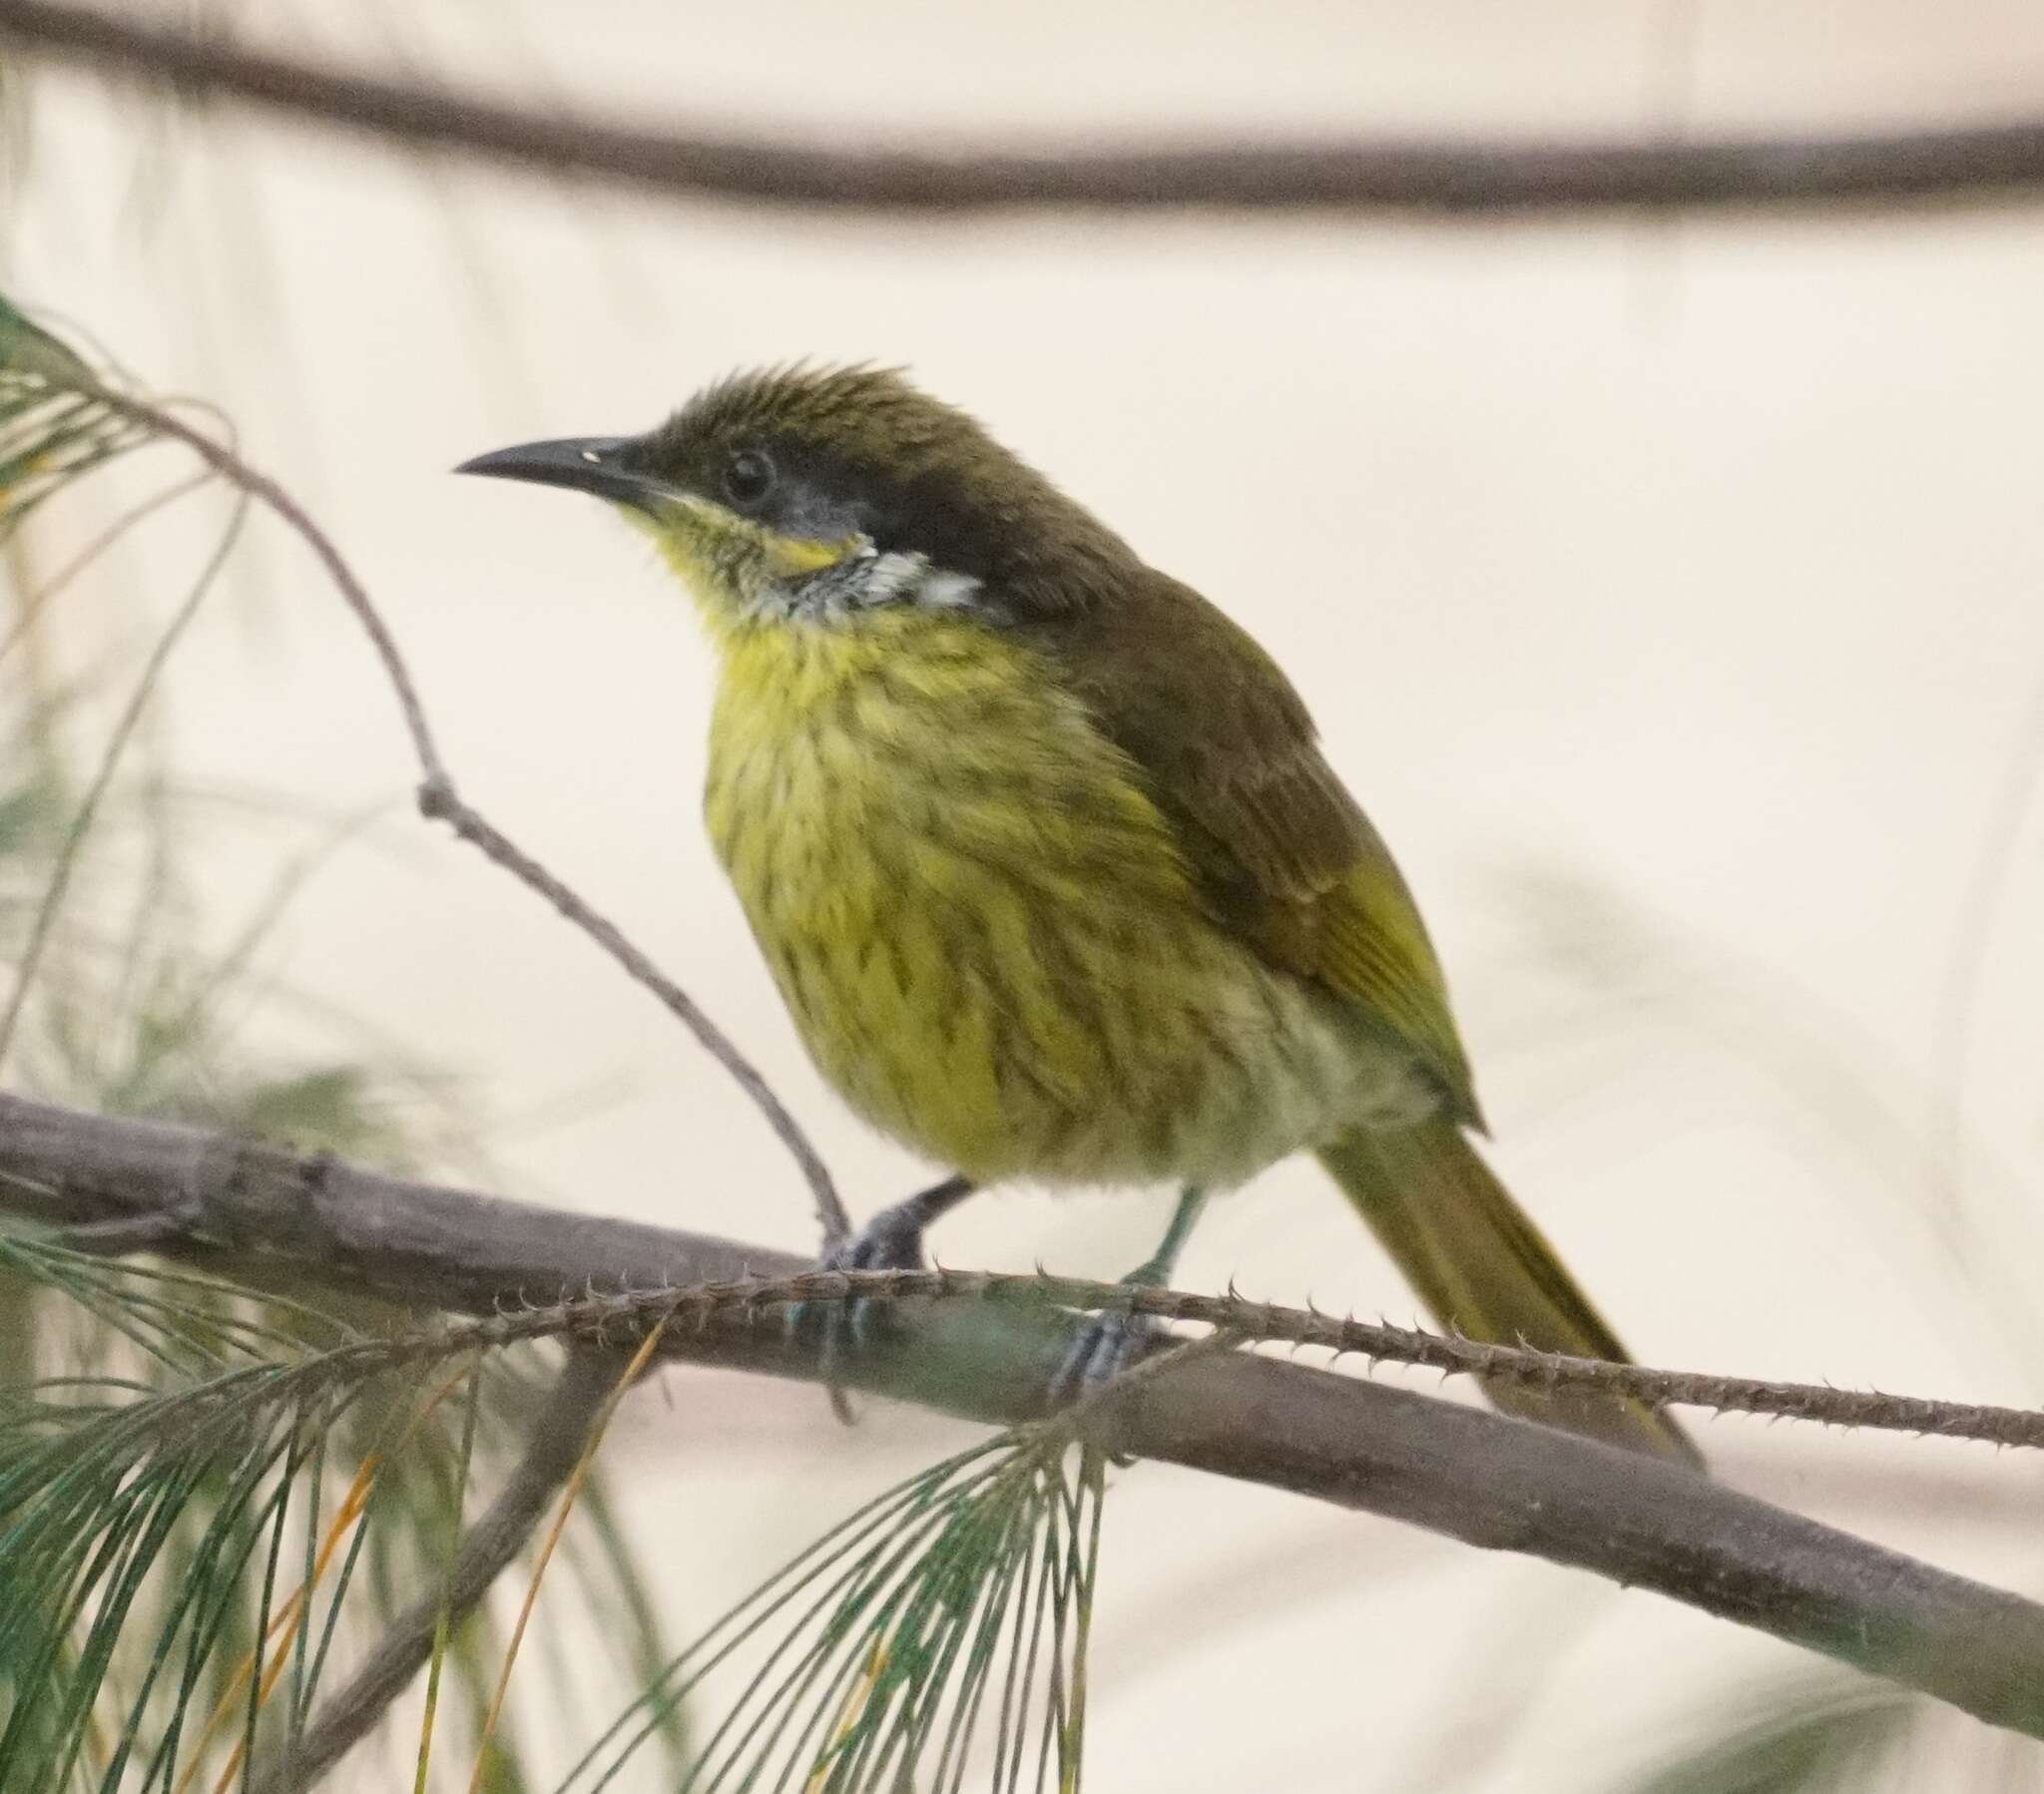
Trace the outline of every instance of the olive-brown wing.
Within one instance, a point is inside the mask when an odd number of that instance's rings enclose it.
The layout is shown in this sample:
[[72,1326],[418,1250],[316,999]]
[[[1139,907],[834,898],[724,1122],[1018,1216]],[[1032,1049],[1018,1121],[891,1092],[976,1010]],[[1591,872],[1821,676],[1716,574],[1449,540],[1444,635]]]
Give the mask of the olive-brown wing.
[[1194,591],[1151,571],[1116,597],[1043,633],[1042,645],[1067,671],[1103,728],[1132,758],[1175,823],[1218,919],[1273,962],[1349,1000],[1368,1022],[1403,1041],[1438,1082],[1454,1120],[1481,1123],[1439,965],[1411,895],[1382,839],[1326,762],[1304,703],[1277,665],[1250,636]]

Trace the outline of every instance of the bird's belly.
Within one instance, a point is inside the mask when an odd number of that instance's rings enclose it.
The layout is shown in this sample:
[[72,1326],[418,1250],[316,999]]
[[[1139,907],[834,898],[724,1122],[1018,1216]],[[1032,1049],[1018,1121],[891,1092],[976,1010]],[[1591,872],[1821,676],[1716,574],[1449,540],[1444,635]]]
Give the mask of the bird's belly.
[[1191,917],[1128,914],[1109,889],[1052,907],[1024,882],[950,853],[941,841],[900,842],[881,832],[787,849],[788,875],[769,901],[747,908],[809,1054],[854,1109],[897,1139],[979,1180],[1130,1182],[1175,1178],[1227,1186],[1332,1129],[1327,1119],[1355,1113],[1352,1050],[1299,994],[1255,971]]
[[712,833],[801,1036],[820,1069],[854,1108],[884,1131],[981,1181],[1132,1182],[1175,1178],[1224,1187],[1399,1099],[1410,1072],[1323,1000],[1223,933],[1202,910],[1168,824],[1130,778],[1119,752],[1051,698],[988,736],[984,714],[965,731],[924,714],[837,703],[766,739],[719,728],[706,807]]

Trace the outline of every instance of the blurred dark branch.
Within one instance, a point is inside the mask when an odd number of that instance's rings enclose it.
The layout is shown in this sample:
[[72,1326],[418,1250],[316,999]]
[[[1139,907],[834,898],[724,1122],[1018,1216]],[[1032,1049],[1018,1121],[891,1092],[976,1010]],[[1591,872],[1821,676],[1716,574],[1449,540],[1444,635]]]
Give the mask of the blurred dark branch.
[[[1682,1469],[1526,1422],[1337,1374],[1245,1354],[1197,1354],[1102,1404],[1087,1428],[1104,1448],[1280,1488],[1399,1520],[1485,1548],[1520,1552],[1650,1589],[1940,1697],[1988,1721],[2044,1738],[2044,1608],[1756,1500]],[[674,1292],[699,1283],[798,1274],[801,1258],[721,1238],[561,1211],[399,1179],[188,1127],[103,1118],[0,1096],[0,1211],[81,1229],[100,1246],[143,1246],[263,1282],[321,1286],[487,1317],[605,1289]],[[916,1300],[897,1305],[897,1322],[833,1357],[833,1375],[853,1386],[997,1425],[1035,1419],[1069,1340],[1070,1316],[1006,1303]],[[731,1318],[667,1326],[661,1350],[686,1361],[815,1381],[822,1370],[817,1328],[790,1328],[744,1306]]]
[[2044,186],[2044,123],[2018,123],[1835,138],[1749,138],[1672,142],[1377,142],[1168,146],[1052,152],[838,149],[620,126],[315,63],[239,43],[233,36],[40,0],[0,0],[0,33],[18,49],[169,88],[197,101],[229,101],[373,136],[387,142],[679,196],[883,213],[964,213],[1051,207],[1088,210],[1204,208],[1250,211],[1510,215],[1620,207],[1685,208],[1835,204],[1880,205],[2028,193]]

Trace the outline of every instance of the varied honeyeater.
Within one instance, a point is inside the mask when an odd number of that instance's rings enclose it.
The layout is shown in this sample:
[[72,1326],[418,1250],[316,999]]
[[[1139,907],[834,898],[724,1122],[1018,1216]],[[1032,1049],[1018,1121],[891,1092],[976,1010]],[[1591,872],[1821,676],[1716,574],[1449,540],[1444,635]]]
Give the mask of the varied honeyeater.
[[[1186,1193],[1166,1247],[1138,1275],[1161,1278],[1204,1192],[1234,1188],[1292,1151],[1313,1150],[1439,1321],[1475,1337],[1612,1360],[1624,1348],[1467,1137],[1482,1121],[1434,949],[1385,843],[1323,757],[1305,704],[1252,637],[955,410],[888,370],[791,368],[741,375],[707,389],[649,434],[535,443],[478,457],[462,470],[578,489],[612,502],[647,532],[696,600],[723,665],[711,720],[706,815],[711,834],[801,1038],[826,1078],[868,1121],[961,1174],[935,1193],[880,1217],[844,1257],[851,1263],[919,1262],[921,1225],[973,1184],[1181,1185]],[[1500,1405],[1671,1456],[1692,1450],[1665,1416],[1496,1383]]]

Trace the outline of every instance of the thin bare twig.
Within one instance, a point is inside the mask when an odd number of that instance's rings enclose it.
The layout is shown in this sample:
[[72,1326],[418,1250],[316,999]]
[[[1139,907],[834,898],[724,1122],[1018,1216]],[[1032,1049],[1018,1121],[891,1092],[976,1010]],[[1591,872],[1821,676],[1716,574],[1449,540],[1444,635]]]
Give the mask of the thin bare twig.
[[175,409],[124,390],[78,381],[79,390],[160,434],[183,444],[237,489],[256,499],[284,521],[313,553],[370,641],[396,698],[424,780],[446,780],[448,775],[409,668],[374,603],[334,543],[296,500],[275,480],[250,465],[238,452],[180,416]]
[[1843,138],[1764,137],[1686,141],[1170,143],[1118,150],[866,149],[634,128],[591,113],[563,114],[260,50],[231,34],[42,0],[0,0],[0,32],[31,51],[203,100],[228,101],[399,145],[684,198],[880,213],[950,214],[1056,208],[1108,211],[1179,209],[1507,216],[1619,207],[1676,208],[1891,204],[2029,194],[2044,185],[2044,125],[2024,122]]
[[263,504],[286,523],[311,550],[367,637],[392,690],[421,771],[417,800],[422,814],[448,823],[456,833],[551,904],[674,1014],[747,1095],[795,1161],[811,1193],[827,1247],[850,1232],[849,1218],[820,1154],[764,1076],[713,1019],[616,926],[458,795],[407,664],[378,608],[331,538],[277,481],[250,466],[239,454],[162,405],[103,386],[88,386],[93,397],[186,446],[237,489]]
[[446,821],[457,834],[526,884],[608,952],[625,971],[677,1015],[762,1112],[778,1138],[795,1159],[811,1191],[826,1248],[848,1235],[850,1221],[822,1158],[763,1075],[683,989],[667,978],[623,932],[458,796],[444,777],[420,784],[418,805],[425,816]]

